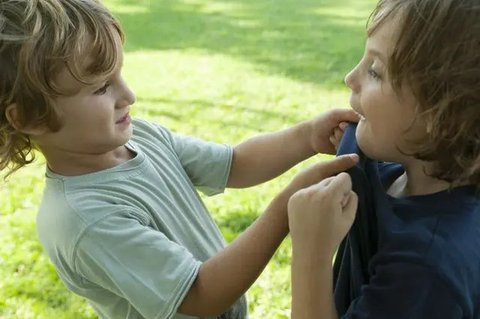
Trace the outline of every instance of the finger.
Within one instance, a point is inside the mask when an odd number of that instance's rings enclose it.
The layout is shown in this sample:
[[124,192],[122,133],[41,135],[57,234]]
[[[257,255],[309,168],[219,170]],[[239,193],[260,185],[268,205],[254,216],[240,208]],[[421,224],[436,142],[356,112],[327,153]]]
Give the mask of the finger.
[[349,123],[347,122],[342,122],[339,124],[339,128],[343,131],[348,127]]
[[331,160],[318,164],[317,170],[323,178],[335,175],[348,169],[352,167],[359,162],[359,158],[357,154],[346,154],[337,157]]
[[344,194],[344,196],[341,203],[342,208],[345,208],[348,204],[350,198],[350,194]]
[[336,139],[335,135],[331,135],[329,138],[330,143],[336,148],[337,148],[340,142],[338,139]]
[[340,141],[342,139],[344,132],[339,128],[335,128],[334,131],[334,135],[336,140]]
[[333,116],[336,120],[338,122],[353,122],[357,123],[360,119],[360,115],[358,113],[351,109],[336,109],[331,112],[333,112]]
[[359,158],[357,154],[348,154],[340,156],[328,161],[324,161],[315,164],[309,167],[296,176],[293,183],[290,185],[295,189],[304,188],[310,185],[316,184],[320,182],[324,179],[333,176],[350,168],[354,166],[358,162]]
[[317,189],[322,189],[327,187],[332,181],[335,177],[336,176],[333,176],[325,178],[318,183],[314,185],[313,186]]
[[346,173],[342,172],[333,178],[331,182],[329,183],[328,188],[332,195],[334,197],[338,199],[343,203],[344,199],[345,196],[349,195],[352,189],[352,182],[350,176]]

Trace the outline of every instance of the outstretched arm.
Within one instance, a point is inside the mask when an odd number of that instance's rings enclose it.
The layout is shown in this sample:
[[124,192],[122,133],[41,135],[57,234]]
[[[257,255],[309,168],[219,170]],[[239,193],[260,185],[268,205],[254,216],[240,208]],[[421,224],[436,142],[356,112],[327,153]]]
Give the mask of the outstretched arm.
[[252,186],[269,180],[281,174],[298,163],[318,153],[333,154],[335,150],[334,137],[339,135],[339,129],[345,126],[341,123],[350,122],[358,122],[358,115],[354,111],[345,109],[337,109],[325,113],[312,120],[300,123],[290,128],[281,131],[259,135],[244,141],[235,147],[230,175],[226,187],[239,188]]
[[358,157],[346,155],[327,162],[316,164],[298,174],[292,181],[270,204],[264,214],[260,217],[232,243],[220,253],[203,263],[195,281],[182,303],[178,311],[187,315],[204,316],[213,316],[221,314],[230,308],[233,304],[252,284],[258,277],[288,232],[287,204],[290,196],[298,190],[318,182],[327,177],[350,168],[358,161]]

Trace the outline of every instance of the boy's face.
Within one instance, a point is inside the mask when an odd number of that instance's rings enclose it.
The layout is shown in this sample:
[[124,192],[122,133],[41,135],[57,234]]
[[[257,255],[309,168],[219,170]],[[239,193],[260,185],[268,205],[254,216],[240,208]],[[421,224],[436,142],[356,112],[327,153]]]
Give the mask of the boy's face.
[[399,22],[399,18],[393,18],[386,21],[367,39],[365,53],[358,65],[346,76],[345,81],[352,92],[350,102],[352,108],[362,115],[356,131],[356,137],[359,146],[368,157],[379,160],[403,163],[409,158],[397,149],[404,151],[412,150],[408,140],[421,137],[424,133],[424,127],[417,121],[414,125],[416,101],[408,85],[404,85],[401,96],[395,93],[391,85],[387,70],[387,63],[395,44]]
[[132,132],[131,120],[129,114],[130,106],[135,102],[135,96],[121,76],[121,72],[123,60],[122,46],[120,37],[117,38],[117,46],[118,62],[113,73],[108,78],[100,79],[93,85],[85,85],[75,79],[66,68],[60,74],[57,81],[62,88],[75,90],[75,94],[67,96],[62,96],[55,98],[54,103],[62,124],[61,129],[57,132],[48,132],[38,137],[36,141],[48,159],[49,153],[58,154],[64,154],[68,156],[84,156],[105,154],[125,144],[131,136]]

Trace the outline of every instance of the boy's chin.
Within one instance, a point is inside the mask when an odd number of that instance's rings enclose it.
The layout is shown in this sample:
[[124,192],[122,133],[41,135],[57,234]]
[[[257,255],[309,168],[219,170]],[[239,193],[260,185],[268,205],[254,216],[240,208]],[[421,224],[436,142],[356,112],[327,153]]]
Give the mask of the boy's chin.
[[376,148],[370,143],[364,142],[361,138],[356,140],[359,148],[364,155],[368,158],[374,160],[383,161],[387,161],[385,156],[381,156],[385,155],[374,149]]
[[361,152],[367,157],[371,159],[375,159],[372,157],[374,154],[374,153],[371,148],[372,148],[370,144],[367,139],[365,139],[361,133],[359,133],[358,127],[357,130],[355,133],[355,138],[358,146]]

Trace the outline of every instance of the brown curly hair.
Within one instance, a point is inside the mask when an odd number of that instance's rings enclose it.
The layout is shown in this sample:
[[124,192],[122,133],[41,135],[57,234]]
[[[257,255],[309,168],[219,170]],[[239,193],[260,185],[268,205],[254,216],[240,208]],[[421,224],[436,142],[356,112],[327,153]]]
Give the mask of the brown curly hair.
[[419,104],[417,115],[425,121],[427,128],[427,136],[417,143],[418,147],[412,155],[419,159],[435,163],[435,169],[431,175],[437,178],[448,181],[453,185],[470,184],[480,187],[480,24],[480,6],[477,0],[380,0],[369,19],[368,32],[370,35],[389,18],[400,17],[401,22],[397,41],[387,66],[394,90],[400,95],[402,86],[407,82]]
[[[115,39],[119,34],[123,42],[124,36],[119,23],[98,0],[1,0],[0,5],[0,170],[8,169],[7,175],[33,161],[35,146],[28,135],[21,132],[21,128],[30,127],[46,127],[53,132],[61,128],[61,120],[55,110],[53,98],[70,93],[63,92],[55,81],[59,73],[66,68],[78,80],[88,85],[94,77],[109,75],[114,69],[118,60]],[[6,110],[11,105],[16,105],[16,116],[15,123],[11,123],[7,117]],[[90,64],[85,65],[86,57],[95,57]]]

